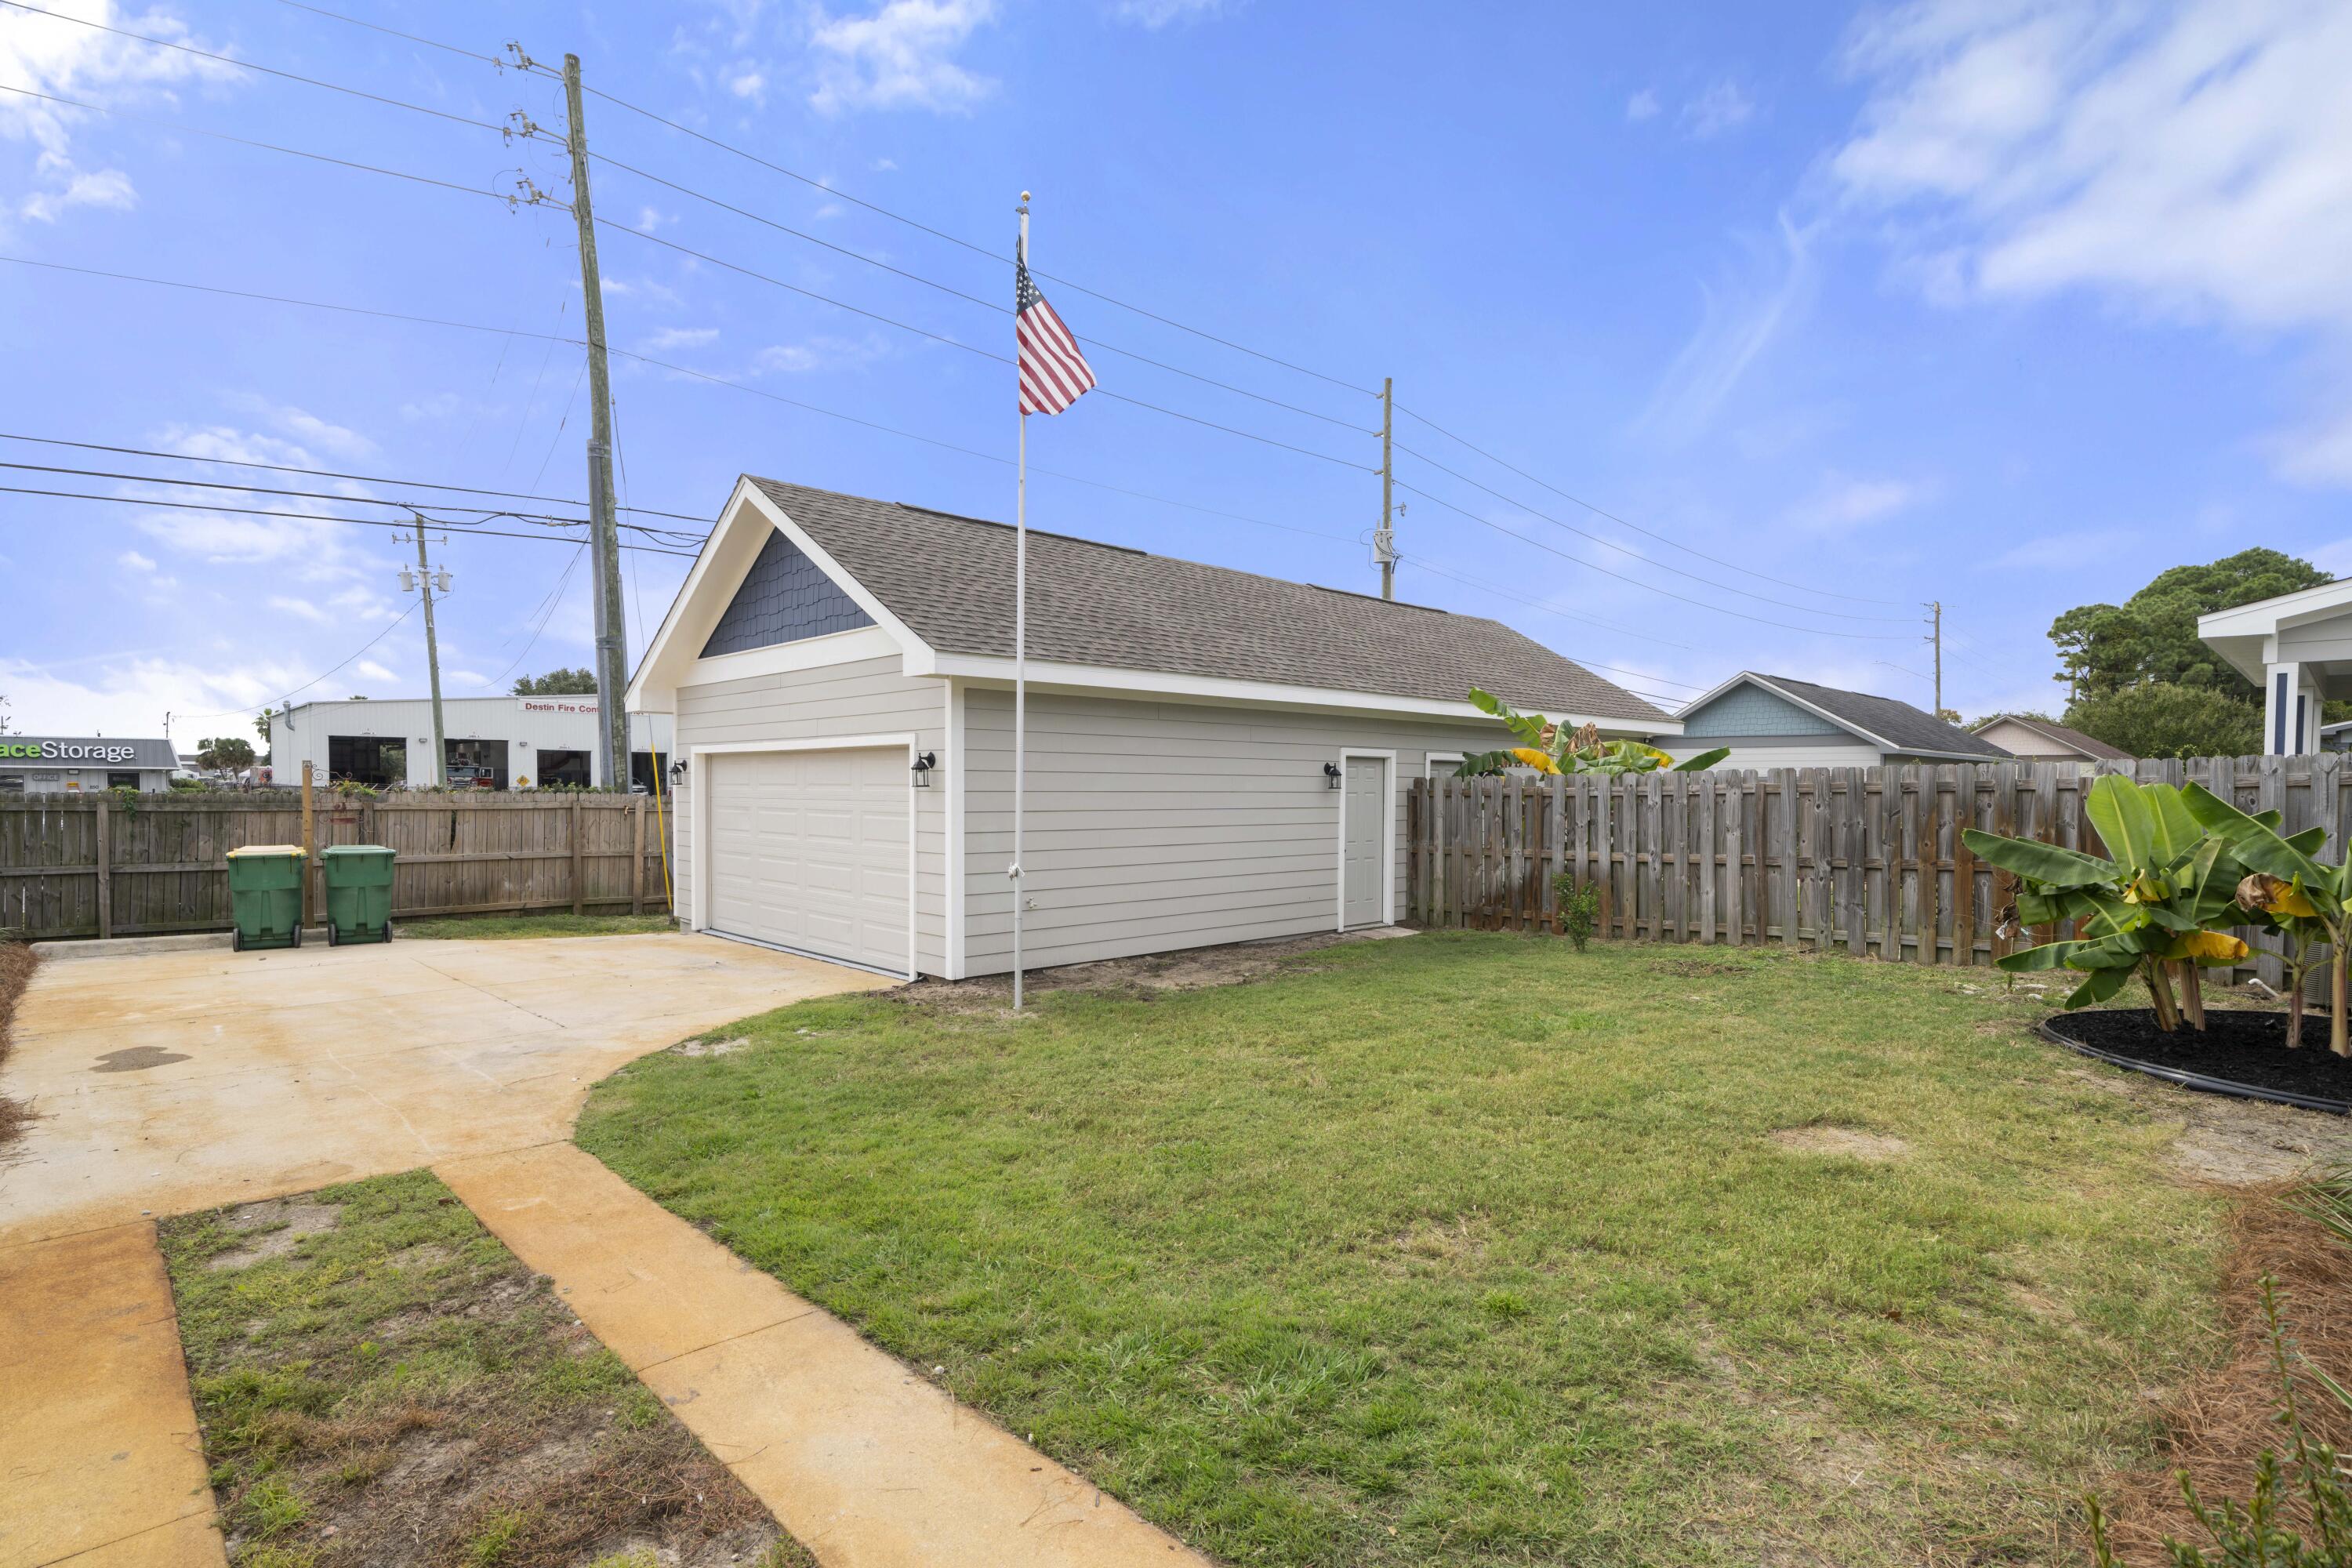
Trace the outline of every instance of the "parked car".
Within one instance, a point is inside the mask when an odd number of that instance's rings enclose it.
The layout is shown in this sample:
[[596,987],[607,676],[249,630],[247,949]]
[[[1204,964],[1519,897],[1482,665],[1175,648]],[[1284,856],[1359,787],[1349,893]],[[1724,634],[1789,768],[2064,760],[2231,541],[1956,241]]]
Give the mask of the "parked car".
[[457,789],[467,788],[491,790],[498,786],[493,770],[485,766],[459,764],[447,768],[447,782],[450,788]]

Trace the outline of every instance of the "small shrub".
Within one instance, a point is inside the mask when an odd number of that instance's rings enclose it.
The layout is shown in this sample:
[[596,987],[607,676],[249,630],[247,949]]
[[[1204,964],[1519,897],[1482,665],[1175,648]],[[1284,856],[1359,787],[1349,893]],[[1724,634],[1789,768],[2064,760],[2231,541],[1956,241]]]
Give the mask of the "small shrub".
[[[2262,1280],[2263,1308],[2282,1399],[2279,1419],[2288,1439],[2285,1463],[2267,1448],[2257,1459],[2252,1491],[2245,1503],[2225,1499],[2217,1508],[2202,1501],[2184,1469],[2179,1479],[2189,1510],[2215,1542],[2210,1551],[2167,1537],[2165,1550],[2177,1568],[2352,1568],[2352,1493],[2331,1447],[2307,1437],[2295,1395],[2294,1369],[2277,1307],[2274,1280],[2267,1276]],[[2104,1515],[2095,1497],[2086,1502],[2096,1568],[2122,1568],[2107,1540]],[[2306,1540],[2283,1510],[2283,1491],[2299,1495],[2312,1537]]]
[[1555,892],[1562,928],[1579,953],[1586,951],[1588,942],[1599,929],[1600,891],[1596,885],[1578,882],[1572,874],[1564,872],[1555,879]]

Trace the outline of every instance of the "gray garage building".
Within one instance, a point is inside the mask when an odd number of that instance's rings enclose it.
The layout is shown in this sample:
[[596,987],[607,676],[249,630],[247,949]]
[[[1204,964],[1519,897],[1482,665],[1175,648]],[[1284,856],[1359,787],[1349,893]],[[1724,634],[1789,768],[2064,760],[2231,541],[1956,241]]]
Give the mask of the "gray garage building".
[[[1645,701],[1496,622],[1031,531],[1024,957],[1034,967],[1389,922],[1402,905],[1406,783],[1509,738],[1465,700],[1471,685],[1611,735],[1674,734],[1678,725]],[[748,477],[740,482],[630,684],[629,710],[676,716],[677,908],[694,928],[901,973],[961,978],[1010,968],[1013,531],[1007,525]]]

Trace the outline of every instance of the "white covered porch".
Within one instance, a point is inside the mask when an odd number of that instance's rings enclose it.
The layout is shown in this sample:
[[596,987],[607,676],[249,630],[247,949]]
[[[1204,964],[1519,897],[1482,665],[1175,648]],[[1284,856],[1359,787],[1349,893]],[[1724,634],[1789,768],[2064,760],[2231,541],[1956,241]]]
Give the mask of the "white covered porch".
[[2263,696],[2263,754],[2294,756],[2322,751],[2321,704],[2326,700],[2352,699],[2352,578],[2200,616],[2199,637],[2262,689]]

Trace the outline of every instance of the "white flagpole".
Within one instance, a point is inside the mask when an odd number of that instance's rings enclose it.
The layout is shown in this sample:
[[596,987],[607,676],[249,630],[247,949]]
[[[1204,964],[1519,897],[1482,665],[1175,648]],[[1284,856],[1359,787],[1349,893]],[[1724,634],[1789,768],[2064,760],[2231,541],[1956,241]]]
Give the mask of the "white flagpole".
[[[1016,488],[1014,763],[1013,784],[1013,861],[1008,873],[1013,893],[1012,939],[1013,948],[1012,1006],[1017,1012],[1024,1005],[1023,949],[1023,907],[1025,901],[1022,868],[1024,793],[1025,768],[1025,458],[1026,414],[1020,415]],[[1029,192],[1021,195],[1018,253],[1021,264],[1025,267],[1029,224]]]

